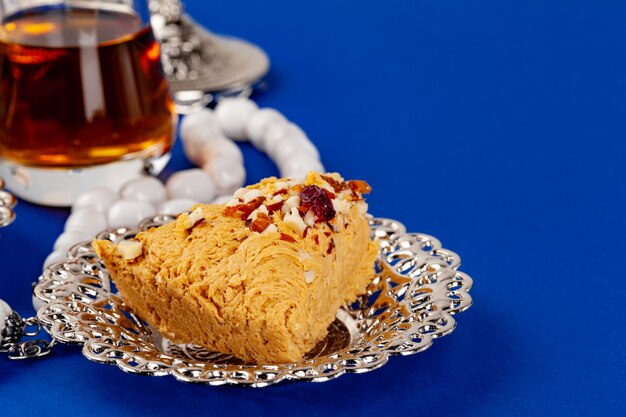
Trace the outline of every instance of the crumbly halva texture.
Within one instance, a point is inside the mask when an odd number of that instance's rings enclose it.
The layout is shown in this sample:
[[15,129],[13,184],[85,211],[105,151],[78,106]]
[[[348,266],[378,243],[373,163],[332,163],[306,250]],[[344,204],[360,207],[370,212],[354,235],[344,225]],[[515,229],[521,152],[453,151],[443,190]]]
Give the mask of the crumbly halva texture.
[[131,257],[126,247],[119,248],[109,241],[95,240],[93,246],[111,274],[124,300],[139,316],[175,342],[199,344],[210,350],[231,354],[248,362],[279,363],[298,361],[324,337],[340,306],[355,299],[373,278],[377,247],[370,239],[363,193],[369,192],[369,186],[364,181],[345,181],[337,174],[309,173],[303,182],[272,177],[237,191],[226,205],[197,205],[188,213],[181,214],[171,223],[139,233]]

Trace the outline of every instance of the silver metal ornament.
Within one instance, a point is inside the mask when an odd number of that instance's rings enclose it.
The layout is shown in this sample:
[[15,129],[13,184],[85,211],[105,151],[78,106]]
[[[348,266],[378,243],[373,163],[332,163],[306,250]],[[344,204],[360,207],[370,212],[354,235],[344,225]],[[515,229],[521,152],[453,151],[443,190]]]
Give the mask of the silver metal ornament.
[[21,340],[25,337],[34,337],[38,335],[42,329],[41,325],[36,317],[32,317],[24,319],[16,312],[12,310],[8,304],[0,299],[0,352],[7,353],[10,359],[23,359],[40,357],[49,354],[51,348],[57,341],[35,340]]
[[221,95],[250,95],[253,87],[269,70],[269,60],[264,51],[257,46],[241,39],[214,34],[198,24],[188,15],[183,12],[183,4],[178,0],[151,0],[149,4],[151,15],[151,22],[155,35],[161,44],[161,54],[163,66],[179,113],[185,114],[207,105]]

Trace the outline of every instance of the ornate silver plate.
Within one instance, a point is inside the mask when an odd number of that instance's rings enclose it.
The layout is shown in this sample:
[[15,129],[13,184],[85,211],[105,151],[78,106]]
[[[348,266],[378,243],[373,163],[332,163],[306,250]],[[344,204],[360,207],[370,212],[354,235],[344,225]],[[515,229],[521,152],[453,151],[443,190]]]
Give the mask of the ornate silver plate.
[[[76,245],[68,252],[69,260],[48,267],[33,291],[44,304],[38,313],[38,318],[53,337],[60,342],[83,344],[83,355],[96,362],[116,365],[125,372],[157,376],[170,375],[181,381],[214,385],[233,384],[261,387],[287,380],[326,381],[347,373],[361,373],[376,369],[384,365],[392,355],[409,355],[429,348],[434,339],[451,333],[457,324],[452,315],[470,307],[472,301],[468,292],[472,285],[471,277],[457,270],[461,261],[458,255],[443,248],[436,238],[423,234],[407,232],[401,223],[390,219],[372,218],[370,222],[371,236],[380,242],[380,253],[375,265],[377,274],[364,295],[340,309],[327,337],[321,342],[300,362],[274,365],[264,364],[247,364],[231,356],[207,351],[199,346],[174,344],[146,324],[127,307],[117,293],[106,269],[87,242]],[[172,216],[160,215],[145,220],[135,229],[122,228],[99,233],[98,238],[116,242],[133,237],[138,231],[172,221]]]

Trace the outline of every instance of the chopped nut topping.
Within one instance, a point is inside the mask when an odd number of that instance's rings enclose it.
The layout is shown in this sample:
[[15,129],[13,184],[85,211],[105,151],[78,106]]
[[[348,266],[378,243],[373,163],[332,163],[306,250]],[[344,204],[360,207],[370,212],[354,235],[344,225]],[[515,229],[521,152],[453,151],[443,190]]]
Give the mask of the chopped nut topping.
[[271,224],[262,232],[261,232],[262,234],[269,233],[278,233],[278,229],[275,224]]
[[337,193],[348,188],[348,186],[345,182],[341,182],[337,180],[336,181],[333,177],[324,175],[320,175],[335,191]]
[[264,231],[270,224],[271,220],[268,215],[262,212],[258,211],[257,210],[256,220],[252,221],[249,227],[253,232],[257,232],[260,233]]
[[243,220],[246,220],[250,214],[260,206],[263,202],[263,197],[259,197],[245,204],[239,204],[235,206],[226,206],[223,212],[224,216],[239,218]]
[[269,214],[268,209],[266,206],[262,205],[261,204],[258,208],[253,211],[252,212],[247,218],[247,220],[252,221],[254,221],[257,217],[259,213],[265,214],[267,215]]
[[315,271],[307,271],[303,272],[303,275],[307,284],[311,284],[314,280],[316,275]]
[[123,259],[128,260],[134,260],[142,254],[143,243],[136,239],[130,239],[120,242],[117,246],[118,252],[122,255]]
[[288,198],[288,199],[284,201],[284,205],[289,212],[290,210],[294,208],[299,206],[300,204],[300,197],[298,196],[293,196]]
[[293,237],[289,235],[284,233],[280,233],[280,239],[291,243],[295,243],[296,241]]
[[241,203],[238,199],[234,198],[230,200],[225,204],[228,207],[234,206],[239,204]]
[[332,201],[333,207],[337,213],[346,214],[349,212],[350,208],[350,204],[347,202],[343,200],[339,199],[333,199]]
[[194,211],[190,213],[184,221],[183,225],[185,229],[189,229],[192,228],[199,223],[204,220],[204,214],[201,208],[199,207],[194,210]]
[[362,194],[367,194],[371,191],[371,187],[367,182],[360,180],[349,180],[348,183],[349,187],[353,190]]
[[[337,232],[339,224],[345,224],[348,218],[343,216],[338,222],[331,222],[338,214],[347,215],[356,201],[359,213],[363,214],[368,210],[360,194],[369,192],[372,188],[363,180],[344,181],[338,174],[322,175],[311,173],[305,178],[305,185],[290,179],[278,180],[274,178],[263,180],[257,188],[240,188],[233,195],[233,199],[228,202],[223,211],[223,215],[242,219],[251,231],[261,233],[280,232],[280,239],[291,242],[296,242],[293,237],[279,231],[273,221],[284,223],[301,237],[305,238],[310,229],[316,228],[330,237],[332,231]],[[331,239],[326,253],[331,254],[336,244]],[[319,246],[319,237],[315,232],[313,238]],[[318,227],[317,223],[326,223],[329,227]]]
[[304,217],[304,220],[307,225],[307,226],[312,227],[314,226],[316,221],[316,217],[315,216],[311,210],[307,211]]
[[279,181],[274,184],[275,188],[275,193],[279,191],[285,190],[288,188],[288,184],[287,183],[282,181]]
[[296,207],[292,208],[290,213],[286,214],[283,219],[284,223],[293,228],[301,237],[306,230],[306,225],[300,216],[298,211]]
[[240,197],[242,198],[244,204],[248,203],[256,199],[261,196],[262,192],[260,190],[256,189],[250,189]]
[[330,191],[324,188],[323,189],[323,190],[331,200],[336,198],[336,195]]
[[240,188],[236,190],[233,195],[234,198],[237,199],[241,198],[248,190],[247,188]]
[[284,204],[284,201],[281,200],[274,203],[269,204],[267,205],[267,209],[271,212],[276,211],[281,209]]

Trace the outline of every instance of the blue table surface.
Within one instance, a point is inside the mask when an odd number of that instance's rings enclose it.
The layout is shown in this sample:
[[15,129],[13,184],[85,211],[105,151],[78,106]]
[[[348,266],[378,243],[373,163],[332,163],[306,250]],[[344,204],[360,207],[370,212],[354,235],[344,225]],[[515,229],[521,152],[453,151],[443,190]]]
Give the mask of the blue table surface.
[[[350,178],[365,178],[375,188],[369,199],[371,213],[401,220],[411,230],[434,235],[463,258],[462,270],[474,277],[474,307],[458,316],[458,329],[426,351],[409,357],[393,357],[385,367],[367,374],[343,376],[330,382],[285,384],[263,390],[182,384],[169,377],[140,377],[86,360],[76,346],[61,346],[48,359],[14,362],[0,357],[0,415],[244,415],[427,415],[431,416],[626,415],[626,337],[623,301],[625,292],[626,138],[626,4],[613,1],[478,0],[470,1],[317,1],[313,2],[232,0],[227,2],[186,1],[189,13],[213,31],[244,37],[264,47],[273,62],[266,89],[254,96],[260,105],[278,108],[305,130],[319,147],[326,167]],[[32,314],[29,290],[69,211],[19,203],[17,223],[0,232],[0,296],[24,315]],[[269,158],[244,144],[248,183],[278,172]],[[190,166],[178,143],[163,177]]]

